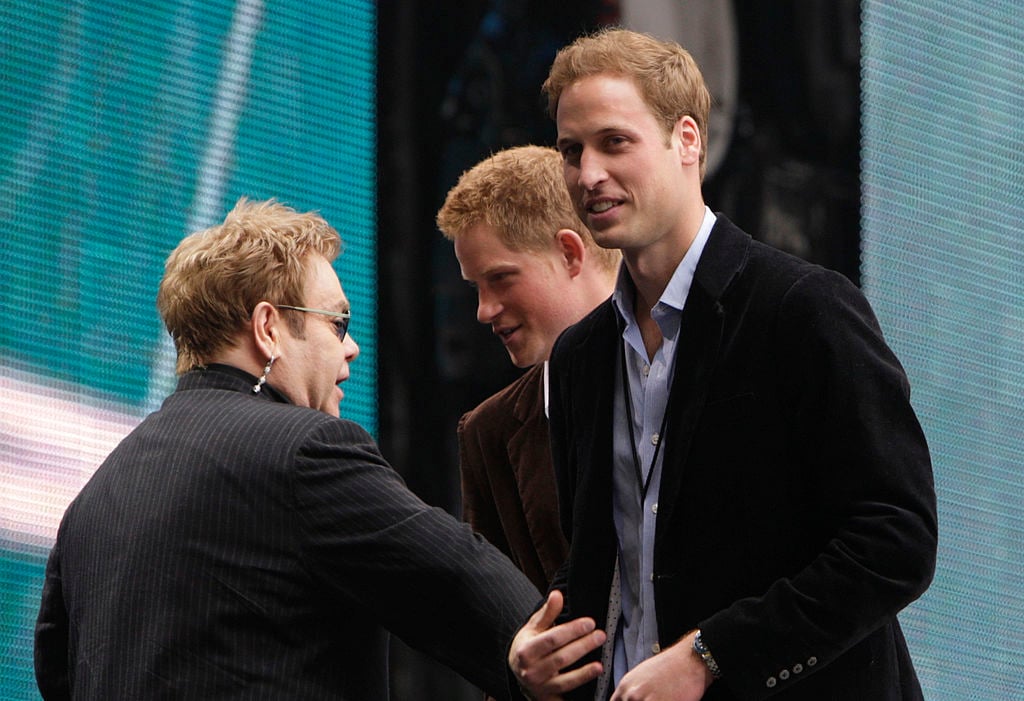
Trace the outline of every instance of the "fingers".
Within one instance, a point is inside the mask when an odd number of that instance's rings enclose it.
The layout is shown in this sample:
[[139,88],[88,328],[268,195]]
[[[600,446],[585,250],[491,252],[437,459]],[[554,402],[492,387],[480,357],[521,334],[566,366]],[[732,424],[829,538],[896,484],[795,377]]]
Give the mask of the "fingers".
[[558,674],[548,680],[543,686],[543,694],[550,698],[558,698],[578,687],[599,677],[602,671],[602,666],[600,662],[592,662],[582,667],[563,673]]
[[571,690],[597,677],[601,672],[601,663],[594,662],[579,668],[561,672],[566,668],[602,645],[606,637],[604,631],[596,630],[593,619],[581,618],[551,627],[564,606],[561,592],[553,591],[543,606],[535,613],[514,638],[509,655],[509,664],[520,684],[534,698],[545,698]]

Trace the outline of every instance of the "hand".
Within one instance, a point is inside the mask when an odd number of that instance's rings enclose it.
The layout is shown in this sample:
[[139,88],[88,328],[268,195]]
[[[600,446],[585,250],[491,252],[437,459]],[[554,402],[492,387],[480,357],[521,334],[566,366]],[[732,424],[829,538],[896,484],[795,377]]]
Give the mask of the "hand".
[[699,701],[714,679],[706,665],[692,648],[695,631],[688,634],[677,643],[640,663],[623,676],[610,701]]
[[599,661],[563,673],[562,670],[605,643],[605,632],[595,629],[595,622],[589,618],[580,618],[552,627],[563,606],[563,597],[561,591],[555,590],[550,593],[546,602],[517,633],[512,642],[509,655],[509,665],[524,693],[536,701],[558,701],[562,694],[598,677],[603,669]]

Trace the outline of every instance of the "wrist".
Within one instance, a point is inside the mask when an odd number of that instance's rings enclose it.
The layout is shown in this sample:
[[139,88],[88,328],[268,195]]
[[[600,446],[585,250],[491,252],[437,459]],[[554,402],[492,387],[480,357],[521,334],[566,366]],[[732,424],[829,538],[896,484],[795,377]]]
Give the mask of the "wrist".
[[721,678],[721,670],[718,664],[707,645],[704,641],[700,630],[697,629],[694,637],[692,646],[693,650],[701,659],[714,679]]

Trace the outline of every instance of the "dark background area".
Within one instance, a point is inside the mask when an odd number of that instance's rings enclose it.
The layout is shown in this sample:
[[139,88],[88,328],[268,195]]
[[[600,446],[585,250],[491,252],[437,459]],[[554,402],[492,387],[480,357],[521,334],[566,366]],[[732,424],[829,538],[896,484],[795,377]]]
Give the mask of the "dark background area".
[[[539,88],[556,51],[581,33],[621,20],[616,0],[500,0],[383,0],[378,3],[378,218],[380,442],[384,454],[424,500],[460,516],[456,423],[460,415],[519,375],[499,342],[475,319],[476,293],[462,280],[451,245],[437,230],[433,219],[447,192],[464,170],[499,149],[524,143],[554,144],[554,125],[545,112]],[[731,4],[737,72],[735,99],[730,101],[728,148],[704,183],[704,196],[711,209],[723,213],[756,238],[843,273],[859,284],[859,98],[860,18],[857,0],[736,0]],[[481,698],[455,675],[395,642],[392,663],[394,700]],[[713,107],[711,121],[725,117]]]

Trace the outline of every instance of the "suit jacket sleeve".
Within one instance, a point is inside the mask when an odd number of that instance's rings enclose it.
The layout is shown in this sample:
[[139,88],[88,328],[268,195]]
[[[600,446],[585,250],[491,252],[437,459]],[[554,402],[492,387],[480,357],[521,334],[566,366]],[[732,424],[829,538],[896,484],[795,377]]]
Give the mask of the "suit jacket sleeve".
[[[787,445],[778,462],[758,462],[762,456],[748,452],[747,458],[760,469],[778,470],[777,489],[770,486],[759,494],[762,501],[776,500],[780,522],[789,519],[782,511],[803,508],[790,542],[760,543],[767,550],[753,567],[766,568],[774,557],[781,563],[791,550],[807,549],[807,564],[789,574],[783,572],[761,593],[741,598],[699,622],[705,638],[727,676],[726,682],[742,698],[761,698],[774,692],[764,680],[800,664],[824,668],[885,624],[926,589],[934,572],[937,534],[935,495],[927,444],[910,403],[908,381],[897,359],[885,343],[873,313],[860,291],[839,275],[816,268],[787,288],[777,312],[777,375],[786,436],[749,441],[751,446]],[[768,417],[733,415],[733,423],[766,422]],[[736,577],[746,566],[741,561],[728,567]],[[733,449],[723,444],[718,447],[719,457]]]
[[508,697],[507,650],[513,636],[539,598],[539,593],[508,559],[472,530],[441,509],[429,507],[408,490],[397,473],[387,465],[370,436],[355,423],[326,419],[307,437],[295,464],[294,499],[304,532],[303,560],[334,594],[370,612],[403,641],[445,663],[498,699]]
[[41,605],[36,624],[34,658],[36,678],[43,699],[47,701],[57,701],[70,698],[70,674],[68,666],[69,623],[63,596],[60,569],[60,558],[59,547],[55,546],[48,559],[43,587]]

